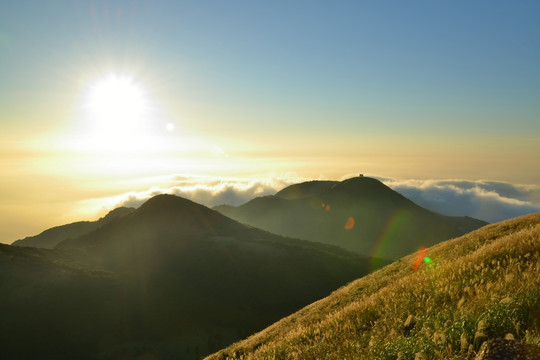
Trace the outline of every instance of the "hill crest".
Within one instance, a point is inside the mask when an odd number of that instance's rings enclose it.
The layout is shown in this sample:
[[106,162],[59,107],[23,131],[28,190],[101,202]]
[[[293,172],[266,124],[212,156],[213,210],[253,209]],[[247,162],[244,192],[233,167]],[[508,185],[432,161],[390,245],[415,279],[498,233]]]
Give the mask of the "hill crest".
[[388,258],[397,258],[417,249],[421,246],[428,246],[465,233],[487,224],[479,220],[463,217],[448,217],[423,208],[388,187],[378,180],[367,177],[355,177],[341,182],[325,181],[313,181],[292,185],[272,196],[256,198],[238,207],[220,206],[215,209],[230,217],[243,223],[281,235],[333,244],[364,255],[375,255]]

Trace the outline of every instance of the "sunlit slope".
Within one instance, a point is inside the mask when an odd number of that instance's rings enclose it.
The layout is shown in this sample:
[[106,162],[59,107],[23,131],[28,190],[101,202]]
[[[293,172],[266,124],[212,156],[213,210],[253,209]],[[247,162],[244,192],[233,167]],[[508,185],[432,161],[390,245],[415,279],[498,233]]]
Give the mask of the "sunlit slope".
[[[417,254],[410,255],[340,289],[323,299],[278,322],[261,332],[213,355],[208,359],[346,359],[413,359],[420,351],[429,359],[467,359],[477,351],[484,340],[511,334],[515,339],[523,342],[540,343],[540,212],[484,227],[462,237],[441,243],[426,250],[425,260]],[[413,265],[420,265],[416,271],[412,269]]]
[[58,243],[71,238],[73,239],[89,233],[97,229],[115,219],[130,213],[135,209],[132,208],[120,207],[111,211],[105,216],[96,221],[82,221],[55,227],[44,231],[38,235],[32,236],[13,242],[12,245],[19,246],[24,246],[53,249]]
[[155,358],[196,359],[222,348],[263,328],[355,279],[368,273],[373,262],[369,259],[333,246],[283,237],[241,224],[199,204],[171,195],[159,195],[149,200],[139,208],[102,226],[98,229],[80,237],[63,241],[54,250],[0,245],[0,309],[10,309],[0,316],[0,339],[10,339],[0,349],[0,358],[78,358]]
[[424,209],[386,186],[376,179],[365,177],[356,177],[341,182],[327,181],[313,181],[292,185],[272,196],[257,198],[239,207],[221,206],[214,208],[230,217],[247,224],[278,234],[336,245],[364,255],[374,255],[386,258],[396,258],[411,253],[423,245],[430,246],[447,239],[462,235],[488,223],[468,217],[449,217]]

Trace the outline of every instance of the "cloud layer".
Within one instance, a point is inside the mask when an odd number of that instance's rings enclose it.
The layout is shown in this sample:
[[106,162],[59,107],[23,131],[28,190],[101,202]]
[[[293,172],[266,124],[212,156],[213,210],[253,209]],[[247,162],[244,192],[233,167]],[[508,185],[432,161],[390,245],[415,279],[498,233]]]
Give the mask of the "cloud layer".
[[[378,178],[388,186],[423,207],[445,215],[456,216],[468,216],[490,222],[496,222],[526,214],[540,211],[540,185],[516,185],[504,182],[488,181],[448,180],[398,180]],[[169,188],[153,188],[146,191],[126,194],[114,200],[115,206],[123,206],[138,207],[149,198],[158,194],[166,193],[181,196],[201,204],[211,207],[222,204],[240,205],[256,197],[272,195],[286,186],[306,180],[301,178],[293,177],[283,177],[249,180],[232,178],[228,179],[210,177],[178,176],[173,179],[175,185]]]
[[421,206],[445,215],[458,216],[469,216],[489,222],[496,222],[526,214],[540,211],[540,186],[534,185],[516,185],[504,182],[488,181],[448,180],[402,180],[380,179],[388,186]]
[[191,200],[209,207],[223,204],[234,205],[240,205],[256,197],[272,195],[281,189],[297,181],[287,178],[272,178],[252,180],[230,179],[219,179],[207,177],[183,177],[177,176],[175,180],[176,185],[168,189],[154,188],[144,192],[131,193],[125,196],[120,202],[119,206],[137,207],[151,197],[156,195],[165,193],[180,196]]

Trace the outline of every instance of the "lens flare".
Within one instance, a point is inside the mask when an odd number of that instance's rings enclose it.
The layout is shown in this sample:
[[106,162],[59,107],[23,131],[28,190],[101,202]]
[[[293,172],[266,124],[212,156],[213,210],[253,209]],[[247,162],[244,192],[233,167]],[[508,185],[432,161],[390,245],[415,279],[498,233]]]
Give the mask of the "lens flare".
[[353,217],[349,217],[344,227],[346,230],[350,230],[354,228],[355,224],[355,221]]
[[410,215],[404,210],[400,210],[395,213],[390,217],[388,218],[386,223],[379,234],[375,243],[374,243],[370,252],[373,260],[371,264],[371,270],[375,270],[377,268],[376,263],[376,258],[384,258],[384,253],[394,245],[394,241],[398,235],[402,227],[408,222]]
[[[430,258],[426,256],[427,250],[425,246],[422,246],[418,251],[415,256],[413,260],[412,267],[411,265],[412,270],[417,270],[422,264],[424,262],[430,262],[431,260]],[[429,259],[429,261],[426,261],[426,259]]]

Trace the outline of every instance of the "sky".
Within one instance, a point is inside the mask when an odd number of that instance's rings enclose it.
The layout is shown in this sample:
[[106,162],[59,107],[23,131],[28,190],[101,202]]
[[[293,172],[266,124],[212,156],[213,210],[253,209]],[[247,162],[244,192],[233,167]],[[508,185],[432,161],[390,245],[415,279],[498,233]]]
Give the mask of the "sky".
[[342,179],[361,172],[384,180],[386,184],[423,205],[449,214],[477,216],[491,222],[540,209],[540,1],[515,1],[188,1],[2,0],[0,8],[0,242],[8,243],[62,223],[99,217],[118,204],[135,203],[157,192],[175,192],[213,206],[218,200],[237,205],[253,196],[270,194],[291,183],[312,179]]

